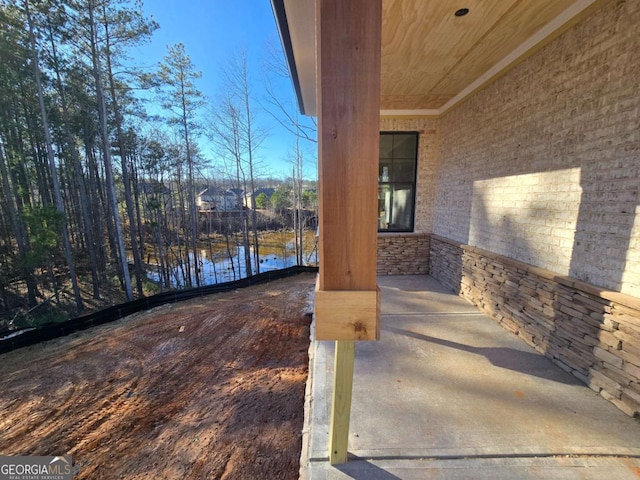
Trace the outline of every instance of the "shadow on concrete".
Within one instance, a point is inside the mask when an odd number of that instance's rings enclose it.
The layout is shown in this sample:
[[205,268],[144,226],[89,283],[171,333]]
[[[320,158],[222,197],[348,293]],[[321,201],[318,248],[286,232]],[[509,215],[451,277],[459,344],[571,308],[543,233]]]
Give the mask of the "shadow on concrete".
[[381,326],[382,330],[439,345],[483,356],[497,367],[561,383],[573,385],[582,385],[579,381],[572,376],[561,371],[549,360],[541,354],[534,353],[506,347],[475,347],[418,333],[412,331],[390,326]]
[[399,477],[375,465],[369,461],[358,457],[350,453],[348,463],[334,466],[339,471],[353,479],[360,480],[401,480]]

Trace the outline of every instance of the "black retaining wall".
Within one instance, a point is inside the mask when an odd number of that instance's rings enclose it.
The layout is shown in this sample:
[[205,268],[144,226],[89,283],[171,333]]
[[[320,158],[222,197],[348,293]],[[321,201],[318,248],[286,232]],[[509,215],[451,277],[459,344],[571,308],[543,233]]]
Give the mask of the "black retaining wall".
[[[235,281],[206,286],[166,292],[109,307],[96,312],[59,323],[46,324],[32,330],[7,338],[0,340],[0,354],[16,349],[70,334],[74,332],[111,322],[132,314],[162,305],[179,302],[195,298],[273,281],[302,273],[318,273],[318,267],[293,266],[289,268],[265,272]],[[13,333],[9,331],[7,335]]]

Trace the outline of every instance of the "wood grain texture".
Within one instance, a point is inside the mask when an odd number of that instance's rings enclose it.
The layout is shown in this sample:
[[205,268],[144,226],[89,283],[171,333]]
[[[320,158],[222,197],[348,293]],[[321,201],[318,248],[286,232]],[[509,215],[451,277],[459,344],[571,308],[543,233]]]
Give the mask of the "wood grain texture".
[[[456,5],[451,2],[415,0],[383,0],[382,66],[381,107],[385,109],[402,108],[409,103],[415,109],[440,108],[450,99],[530,37],[544,25],[556,17],[573,4],[576,0],[469,0],[463,5]],[[454,17],[454,11],[462,6],[469,8],[471,13],[463,17]]]
[[316,340],[379,340],[379,325],[378,318],[380,294],[378,290],[370,291],[323,291],[316,289],[315,296],[315,305],[316,325],[315,336]]
[[357,290],[374,291],[376,286],[377,208],[377,186],[379,139],[380,49],[381,0],[323,0],[317,2],[318,60],[319,174],[319,206],[320,290]]
[[348,455],[348,438],[352,397],[354,364],[355,356],[355,341],[335,341],[334,371],[334,388],[332,398],[332,404],[329,440],[329,459],[331,465],[347,463]]

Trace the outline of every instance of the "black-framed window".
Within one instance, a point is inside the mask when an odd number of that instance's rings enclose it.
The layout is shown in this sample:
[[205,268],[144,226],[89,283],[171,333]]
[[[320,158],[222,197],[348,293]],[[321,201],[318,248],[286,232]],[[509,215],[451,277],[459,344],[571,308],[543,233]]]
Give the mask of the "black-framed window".
[[414,223],[418,137],[418,132],[381,132],[378,187],[378,232],[411,232],[414,228]]

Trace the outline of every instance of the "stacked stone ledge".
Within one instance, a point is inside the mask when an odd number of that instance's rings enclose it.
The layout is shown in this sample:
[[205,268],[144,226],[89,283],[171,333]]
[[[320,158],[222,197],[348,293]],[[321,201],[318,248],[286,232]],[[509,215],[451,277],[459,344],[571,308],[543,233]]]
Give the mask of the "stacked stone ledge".
[[425,275],[429,273],[429,254],[430,248],[429,235],[420,233],[383,233],[378,235],[377,259],[377,275]]
[[517,335],[564,370],[570,373],[630,416],[638,416],[640,411],[640,299],[616,292],[608,291],[584,282],[539,268],[481,249],[432,235],[430,243],[430,269],[431,275],[485,312],[509,331]]

